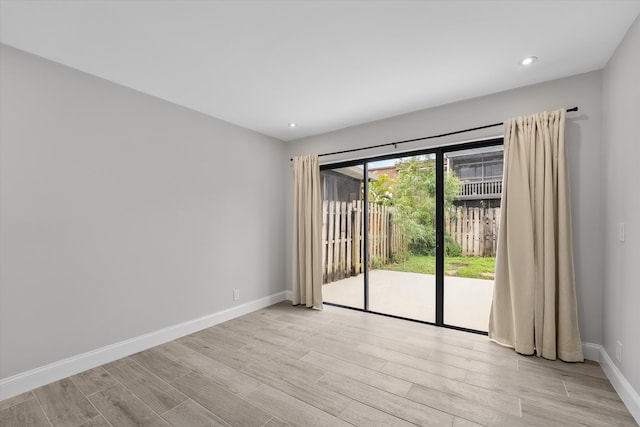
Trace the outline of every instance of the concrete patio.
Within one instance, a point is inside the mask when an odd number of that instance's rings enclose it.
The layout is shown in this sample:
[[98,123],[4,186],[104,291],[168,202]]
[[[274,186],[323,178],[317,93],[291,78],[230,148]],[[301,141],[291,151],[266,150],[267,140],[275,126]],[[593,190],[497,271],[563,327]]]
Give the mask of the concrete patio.
[[[369,274],[369,309],[372,311],[435,323],[435,276],[426,274],[380,270],[372,270]],[[446,324],[482,331],[487,331],[494,284],[494,280],[487,280],[445,276],[444,287],[444,320]],[[323,297],[324,301],[363,309],[363,292],[364,274],[323,285]]]

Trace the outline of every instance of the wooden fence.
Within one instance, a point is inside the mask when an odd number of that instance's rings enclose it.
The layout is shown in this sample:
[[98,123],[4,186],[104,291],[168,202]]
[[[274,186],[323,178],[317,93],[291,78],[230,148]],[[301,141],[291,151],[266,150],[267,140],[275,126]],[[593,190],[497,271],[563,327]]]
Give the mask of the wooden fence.
[[462,247],[462,256],[478,256],[493,257],[496,253],[497,238],[500,219],[500,208],[470,208],[457,207],[454,214],[445,213],[445,230]]
[[[363,201],[344,202],[324,200],[322,222],[322,259],[323,283],[328,283],[362,273],[364,269],[364,232]],[[500,208],[469,208],[457,207],[454,213],[445,213],[445,230],[462,247],[462,256],[495,256],[500,215]],[[392,260],[394,254],[406,252],[406,242],[397,226],[393,221],[393,208],[370,203],[368,211],[369,232],[368,237],[370,261],[383,264]]]
[[[359,200],[350,202],[333,201],[323,200],[322,233],[323,244],[322,253],[323,283],[328,283],[362,273],[364,269],[364,231],[363,202]],[[368,210],[368,221],[369,227],[368,242],[370,259],[381,263],[385,263],[391,260],[394,254],[405,250],[405,243],[397,225],[393,224],[393,208],[370,203]]]

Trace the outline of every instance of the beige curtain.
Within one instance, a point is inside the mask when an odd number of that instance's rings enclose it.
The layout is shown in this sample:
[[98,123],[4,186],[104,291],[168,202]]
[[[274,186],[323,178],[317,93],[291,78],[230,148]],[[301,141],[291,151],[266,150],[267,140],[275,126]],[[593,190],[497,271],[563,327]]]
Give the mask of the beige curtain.
[[566,361],[584,361],[578,325],[574,275],[570,198],[565,143],[565,109],[505,121],[504,175],[500,225],[497,248],[495,283],[489,328],[489,338],[522,354],[532,354],[553,360],[557,358]]
[[301,304],[318,309],[322,309],[322,303],[321,240],[321,210],[322,202],[320,174],[318,156],[313,155],[294,157],[293,162],[293,197],[294,209],[293,216],[293,305]]

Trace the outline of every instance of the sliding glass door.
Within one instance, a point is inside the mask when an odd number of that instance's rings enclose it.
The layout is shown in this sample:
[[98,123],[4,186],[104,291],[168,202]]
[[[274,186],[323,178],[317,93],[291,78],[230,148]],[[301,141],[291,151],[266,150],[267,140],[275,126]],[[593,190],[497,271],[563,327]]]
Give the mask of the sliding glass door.
[[436,319],[435,295],[436,209],[436,174],[435,153],[404,157],[369,164],[368,208],[369,226],[369,261],[368,266],[369,310],[375,312],[434,323]]
[[445,244],[444,259],[444,324],[486,332],[488,327],[490,309],[493,293],[497,236],[499,225],[502,188],[503,156],[503,147],[501,145],[444,152],[444,163],[445,177],[449,177],[449,182],[455,182],[457,190],[447,202],[444,219]]
[[321,170],[321,181],[323,188],[322,218],[323,296],[325,302],[353,308],[365,309],[365,273],[366,267],[364,202],[365,204],[365,165],[361,163],[350,166]]
[[388,156],[365,161],[323,166],[321,172],[323,187],[323,299],[327,303],[444,326],[486,332],[493,287],[493,273],[502,179],[502,139],[415,152],[402,156]]

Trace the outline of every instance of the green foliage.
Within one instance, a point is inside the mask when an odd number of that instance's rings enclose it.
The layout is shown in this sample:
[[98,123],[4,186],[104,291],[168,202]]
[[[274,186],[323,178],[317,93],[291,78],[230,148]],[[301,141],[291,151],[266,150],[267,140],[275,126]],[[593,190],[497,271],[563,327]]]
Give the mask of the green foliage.
[[396,181],[385,174],[382,174],[378,180],[369,183],[369,201],[381,205],[392,205],[393,197],[393,190],[396,184]]
[[409,255],[407,251],[402,251],[394,253],[393,252],[391,262],[394,263],[402,263],[406,262],[409,258]]
[[446,256],[454,257],[458,257],[462,256],[462,248],[455,240],[451,235],[445,233],[445,249],[444,251]]
[[372,256],[369,262],[369,268],[372,269],[380,269],[384,267],[384,264],[382,260],[379,256]]
[[[372,182],[369,186],[370,191],[369,195],[370,201],[395,207],[394,221],[400,228],[407,242],[409,253],[417,255],[435,255],[436,181],[436,171],[435,160],[418,157],[413,157],[400,162],[396,165],[399,171],[396,179],[392,179],[383,174],[378,181]],[[460,181],[454,174],[446,174],[444,182],[445,209],[451,209],[453,200],[459,189]],[[450,250],[452,255],[459,254],[459,247],[450,237],[446,243],[445,250]]]

